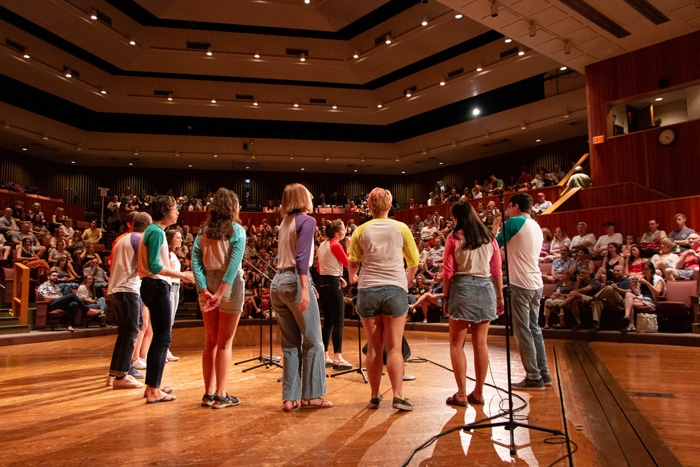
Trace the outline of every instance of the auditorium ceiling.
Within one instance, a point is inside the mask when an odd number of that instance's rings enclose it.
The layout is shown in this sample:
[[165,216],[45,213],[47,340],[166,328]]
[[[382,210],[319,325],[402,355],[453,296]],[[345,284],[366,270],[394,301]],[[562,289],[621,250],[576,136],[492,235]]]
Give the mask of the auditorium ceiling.
[[587,134],[584,66],[700,29],[700,0],[308,0],[189,0],[0,0],[0,148],[76,165],[196,168],[228,170],[409,174]]

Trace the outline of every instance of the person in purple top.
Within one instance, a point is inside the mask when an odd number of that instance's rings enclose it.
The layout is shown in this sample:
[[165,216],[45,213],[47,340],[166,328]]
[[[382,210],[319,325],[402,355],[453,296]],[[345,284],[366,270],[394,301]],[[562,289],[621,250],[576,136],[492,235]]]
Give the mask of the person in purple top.
[[286,186],[282,197],[281,210],[282,220],[278,235],[279,242],[278,271],[271,284],[270,293],[271,304],[276,313],[281,336],[281,345],[283,353],[283,410],[288,412],[299,408],[326,408],[333,407],[333,403],[323,398],[326,393],[325,363],[317,295],[308,273],[313,260],[316,220],[306,214],[313,211],[312,195],[304,186],[296,183]]

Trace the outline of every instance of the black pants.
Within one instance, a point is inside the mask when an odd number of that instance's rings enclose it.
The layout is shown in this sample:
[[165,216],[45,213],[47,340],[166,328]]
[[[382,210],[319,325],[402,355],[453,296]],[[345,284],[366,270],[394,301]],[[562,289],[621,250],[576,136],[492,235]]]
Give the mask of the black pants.
[[330,338],[332,333],[334,353],[342,353],[342,347],[344,324],[344,303],[342,290],[340,287],[340,277],[334,276],[320,275],[316,285],[319,296],[319,302],[323,311],[324,321],[322,329],[322,336],[324,347],[324,351],[328,352]]
[[79,309],[86,316],[88,309],[87,305],[83,302],[80,299],[75,293],[68,293],[62,297],[54,300],[50,303],[48,309],[51,311],[57,309],[63,309],[66,314],[67,326],[73,326],[75,322],[75,318]]

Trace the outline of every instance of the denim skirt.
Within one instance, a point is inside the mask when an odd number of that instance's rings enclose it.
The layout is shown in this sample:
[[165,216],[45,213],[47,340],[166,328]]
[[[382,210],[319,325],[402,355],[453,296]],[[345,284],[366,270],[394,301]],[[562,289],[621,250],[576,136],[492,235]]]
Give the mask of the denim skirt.
[[491,321],[497,319],[496,308],[496,302],[495,291],[491,277],[479,277],[463,275],[454,275],[450,290],[449,310],[448,311],[451,319],[462,320],[472,322],[476,322]]

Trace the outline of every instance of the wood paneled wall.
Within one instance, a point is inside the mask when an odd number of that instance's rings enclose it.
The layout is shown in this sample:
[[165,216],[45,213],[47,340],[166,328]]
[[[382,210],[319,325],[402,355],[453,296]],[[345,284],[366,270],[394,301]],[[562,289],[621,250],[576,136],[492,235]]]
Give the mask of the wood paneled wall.
[[[244,212],[240,213],[241,224],[245,226],[248,220],[252,219],[253,224],[257,226],[261,225],[263,219],[267,219],[268,224],[275,226],[275,219],[280,218],[280,213]],[[185,224],[189,225],[195,234],[198,230],[198,226],[206,220],[207,216],[207,212],[181,212],[177,223],[181,225]],[[347,225],[352,220],[357,226],[359,223],[359,215],[355,213],[335,213],[323,214],[314,213],[309,214],[316,219],[318,227],[323,219],[332,220],[341,219]]]
[[36,202],[40,203],[42,211],[47,221],[51,221],[53,215],[59,206],[64,208],[65,215],[73,219],[82,221],[85,217],[85,208],[79,205],[67,204],[61,200],[29,194],[30,195],[4,190],[0,190],[0,211],[7,207],[13,207],[16,201],[22,200],[24,203],[25,212],[31,209],[32,205]]
[[481,183],[492,174],[508,183],[511,175],[519,177],[521,167],[526,167],[529,173],[534,176],[537,167],[542,166],[549,170],[553,170],[555,164],[559,164],[566,172],[584,154],[588,151],[588,136],[584,136],[523,149],[518,151],[470,161],[460,164],[409,176],[407,181],[408,199],[412,198],[418,203],[426,203],[429,192],[433,190],[437,181],[441,180],[448,186],[456,185],[462,188],[466,186],[473,187],[475,178]]
[[405,176],[358,174],[296,173],[242,171],[224,170],[218,171],[204,170],[146,169],[114,167],[85,167],[59,164],[21,154],[0,150],[0,181],[10,181],[27,186],[35,186],[53,198],[62,198],[71,203],[82,204],[90,209],[95,202],[100,202],[98,187],[110,187],[110,194],[121,194],[129,186],[136,195],[143,189],[150,194],[156,190],[163,195],[170,188],[177,193],[182,189],[190,198],[202,189],[205,195],[208,190],[215,191],[220,185],[232,189],[242,198],[246,179],[250,179],[249,189],[253,203],[262,205],[269,199],[280,199],[284,186],[294,182],[302,183],[317,197],[324,192],[328,197],[335,191],[353,196],[371,191],[376,186],[387,187],[402,206],[407,202]]
[[589,133],[592,137],[605,134],[606,142],[590,146],[591,162],[591,175],[594,185],[605,185],[627,181],[660,191],[674,197],[694,195],[700,192],[697,181],[700,176],[700,165],[696,163],[700,148],[700,121],[691,121],[671,126],[678,132],[678,140],[671,147],[663,147],[656,142],[659,129],[652,129],[608,139],[610,124],[608,120],[612,102],[640,95],[647,95],[661,89],[663,82],[672,87],[698,81],[700,77],[700,32],[695,32],[687,35],[587,66],[585,74],[586,78]]
[[635,183],[624,183],[592,188],[579,191],[557,208],[557,212],[577,210],[632,203],[667,199],[668,197],[645,188]]
[[650,219],[656,219],[660,228],[668,233],[676,228],[674,217],[675,213],[684,213],[688,219],[687,226],[700,232],[700,196],[689,197],[603,207],[562,212],[539,216],[536,221],[543,227],[547,227],[552,231],[558,226],[563,227],[570,239],[576,235],[576,225],[582,221],[588,223],[588,231],[594,233],[597,237],[604,234],[603,223],[610,221],[614,222],[616,226],[616,231],[623,235],[632,234],[639,238],[647,229],[647,224]]

